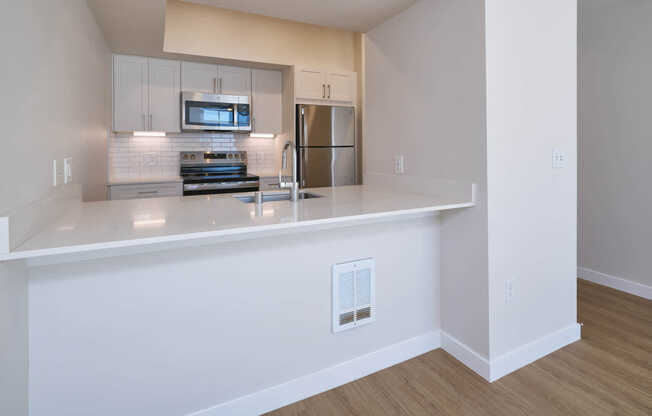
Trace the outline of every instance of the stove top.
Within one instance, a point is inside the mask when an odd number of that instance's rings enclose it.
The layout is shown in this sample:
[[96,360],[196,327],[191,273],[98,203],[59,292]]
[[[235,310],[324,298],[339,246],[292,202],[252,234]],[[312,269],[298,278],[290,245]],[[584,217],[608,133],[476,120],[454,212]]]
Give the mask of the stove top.
[[180,173],[183,179],[184,187],[184,195],[194,195],[259,191],[259,177],[247,174],[247,153],[240,151],[231,151],[229,152],[180,152],[181,166]]

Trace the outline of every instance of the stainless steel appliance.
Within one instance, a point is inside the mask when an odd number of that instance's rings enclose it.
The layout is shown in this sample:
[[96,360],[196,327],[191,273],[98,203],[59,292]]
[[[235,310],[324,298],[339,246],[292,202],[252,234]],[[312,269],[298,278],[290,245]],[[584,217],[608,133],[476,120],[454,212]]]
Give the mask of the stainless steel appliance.
[[180,152],[180,173],[183,179],[183,196],[245,192],[254,192],[259,190],[260,177],[247,174],[247,152]]
[[191,92],[182,92],[181,97],[181,118],[182,130],[187,131],[251,131],[251,101],[249,96],[243,96],[221,95]]
[[298,165],[298,178],[301,188],[324,187],[346,185],[353,185],[357,183],[357,155],[355,127],[355,111],[353,107],[314,105],[297,105],[296,129]]

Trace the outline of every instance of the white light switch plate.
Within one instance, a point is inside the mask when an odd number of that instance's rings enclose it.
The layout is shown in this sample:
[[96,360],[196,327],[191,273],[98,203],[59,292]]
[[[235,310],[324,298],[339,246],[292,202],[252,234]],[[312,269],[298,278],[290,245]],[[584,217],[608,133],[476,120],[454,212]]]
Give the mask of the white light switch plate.
[[405,171],[405,159],[403,155],[398,155],[394,157],[394,173],[399,174],[403,174]]
[[58,184],[57,175],[58,175],[57,170],[57,160],[53,160],[53,164],[52,169],[53,167],[52,173],[53,181],[53,185],[55,188]]

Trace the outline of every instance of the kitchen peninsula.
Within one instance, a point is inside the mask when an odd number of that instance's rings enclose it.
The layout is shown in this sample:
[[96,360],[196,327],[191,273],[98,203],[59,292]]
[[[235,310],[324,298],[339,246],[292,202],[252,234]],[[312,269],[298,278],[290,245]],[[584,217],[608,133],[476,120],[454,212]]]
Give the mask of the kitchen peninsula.
[[[30,259],[88,252],[99,252],[131,247],[127,254],[132,254],[141,247],[162,245],[161,249],[175,248],[174,244],[195,240],[210,244],[238,236],[244,239],[296,230],[352,225],[384,219],[398,218],[418,214],[431,214],[439,211],[473,206],[471,184],[465,194],[438,192],[430,195],[384,190],[376,186],[358,185],[332,188],[320,188],[305,190],[320,197],[296,202],[282,201],[266,202],[259,206],[241,201],[231,194],[188,197],[177,197],[93,202],[73,204],[64,215],[9,253],[0,253],[0,260]],[[283,194],[282,192],[265,192],[266,195]]]
[[[278,385],[279,380],[290,380],[330,368],[348,360],[390,348],[389,356],[352,372],[358,376],[439,347],[439,211],[473,209],[472,185],[443,183],[420,192],[377,185],[371,177],[368,185],[308,189],[318,197],[302,200],[247,203],[235,198],[244,194],[179,197],[70,203],[67,212],[10,252],[0,254],[0,265],[14,271],[15,279],[29,280],[29,300],[24,299],[29,312],[29,377],[32,411],[45,415],[53,404],[70,415],[106,415],[130,413],[130,405],[155,385],[156,396],[142,412],[147,414],[180,415],[215,408],[209,414],[258,414],[297,400],[295,388],[274,390],[266,400],[248,398],[248,394]],[[371,258],[376,263],[374,323],[339,335],[331,331],[331,273],[336,264]],[[312,393],[341,384],[348,376],[337,375],[329,384],[309,387]],[[180,384],[195,386],[192,401],[185,400]]]

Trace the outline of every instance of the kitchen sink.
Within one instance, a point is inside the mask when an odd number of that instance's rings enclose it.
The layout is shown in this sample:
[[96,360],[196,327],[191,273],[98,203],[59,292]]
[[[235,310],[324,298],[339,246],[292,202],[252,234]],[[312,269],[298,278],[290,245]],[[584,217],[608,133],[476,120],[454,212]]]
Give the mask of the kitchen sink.
[[[290,193],[281,193],[277,192],[275,193],[263,193],[263,202],[284,201],[290,201]],[[298,199],[301,200],[324,197],[323,196],[309,192],[299,192]],[[238,199],[244,203],[255,203],[255,195],[247,195],[241,196],[235,195],[234,197]]]

